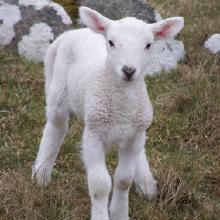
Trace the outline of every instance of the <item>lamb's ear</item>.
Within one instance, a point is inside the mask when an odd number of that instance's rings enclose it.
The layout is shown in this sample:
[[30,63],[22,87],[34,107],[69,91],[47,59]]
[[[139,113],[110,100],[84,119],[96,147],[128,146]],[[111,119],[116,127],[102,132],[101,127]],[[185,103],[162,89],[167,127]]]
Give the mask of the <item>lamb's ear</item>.
[[91,9],[87,7],[81,6],[79,9],[80,18],[83,24],[87,26],[89,28],[98,33],[105,35],[106,32],[109,27],[113,21],[105,17],[96,11]]
[[182,17],[174,17],[170,18],[163,20],[151,25],[153,30],[154,36],[155,34],[155,39],[168,39],[173,38],[183,29],[184,25],[184,18]]

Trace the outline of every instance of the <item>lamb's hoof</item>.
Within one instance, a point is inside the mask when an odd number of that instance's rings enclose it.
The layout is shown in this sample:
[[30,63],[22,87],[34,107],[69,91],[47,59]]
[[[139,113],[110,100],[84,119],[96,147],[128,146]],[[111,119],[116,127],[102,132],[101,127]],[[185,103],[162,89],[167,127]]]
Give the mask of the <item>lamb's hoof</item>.
[[40,186],[44,186],[48,185],[48,184],[50,181],[50,172],[47,172],[49,171],[45,168],[41,167],[42,168],[36,168],[38,167],[34,166],[32,168],[32,174],[31,179],[34,180],[36,179],[38,185]]
[[130,218],[128,217],[123,217],[119,216],[121,217],[115,216],[111,216],[110,214],[110,220],[130,220]]
[[148,180],[136,182],[136,192],[141,196],[146,197],[150,200],[152,200],[156,198],[157,192],[157,183],[154,179],[150,179],[150,181],[148,178]]

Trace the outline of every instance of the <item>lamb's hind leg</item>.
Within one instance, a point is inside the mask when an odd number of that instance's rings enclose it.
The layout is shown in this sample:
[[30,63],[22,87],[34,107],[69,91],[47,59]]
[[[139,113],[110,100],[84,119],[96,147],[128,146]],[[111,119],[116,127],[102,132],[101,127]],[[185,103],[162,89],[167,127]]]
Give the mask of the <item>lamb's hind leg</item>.
[[65,94],[61,95],[62,91],[59,91],[59,96],[55,91],[50,93],[48,97],[47,104],[48,104],[47,109],[47,121],[43,133],[36,161],[33,168],[32,177],[37,176],[37,182],[41,185],[47,185],[50,180],[51,175],[55,161],[59,151],[65,135],[68,129],[68,125],[69,113],[67,108],[67,104],[65,98]]
[[[137,160],[135,173],[134,178],[134,180],[136,187],[137,192],[141,195],[146,196],[150,199],[153,199],[156,195],[157,191],[157,187],[156,183],[150,170],[149,164],[146,157],[145,149],[143,147],[143,150],[141,151]],[[139,144],[144,146],[145,144],[145,138],[143,138],[142,141],[139,142]]]
[[[54,164],[64,138],[65,134],[68,130],[68,126],[69,112],[67,96],[67,87],[66,80],[70,64],[70,59],[66,50],[65,46],[60,45],[58,41],[55,41],[52,46],[48,50],[45,60],[46,91],[47,111],[47,122],[44,129],[36,161],[33,168],[32,178],[36,173],[37,180],[39,184],[44,185],[48,183],[50,179]],[[59,44],[59,50],[57,49]]]

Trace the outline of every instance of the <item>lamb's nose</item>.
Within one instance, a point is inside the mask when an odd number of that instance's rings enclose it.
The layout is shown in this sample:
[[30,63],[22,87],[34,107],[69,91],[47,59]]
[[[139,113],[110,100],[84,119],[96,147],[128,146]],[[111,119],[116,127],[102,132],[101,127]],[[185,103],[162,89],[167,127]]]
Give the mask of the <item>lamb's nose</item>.
[[136,71],[136,68],[132,67],[129,67],[125,65],[124,67],[123,65],[122,71],[124,74],[126,78],[126,80],[130,80]]

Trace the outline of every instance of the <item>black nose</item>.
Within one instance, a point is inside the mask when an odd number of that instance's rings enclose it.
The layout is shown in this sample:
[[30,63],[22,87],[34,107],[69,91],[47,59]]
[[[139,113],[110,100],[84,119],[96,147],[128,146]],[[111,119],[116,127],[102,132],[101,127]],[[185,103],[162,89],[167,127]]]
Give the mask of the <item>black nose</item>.
[[126,66],[123,66],[122,70],[124,74],[125,75],[127,80],[130,80],[136,71],[136,68],[132,67],[129,67],[125,65]]

